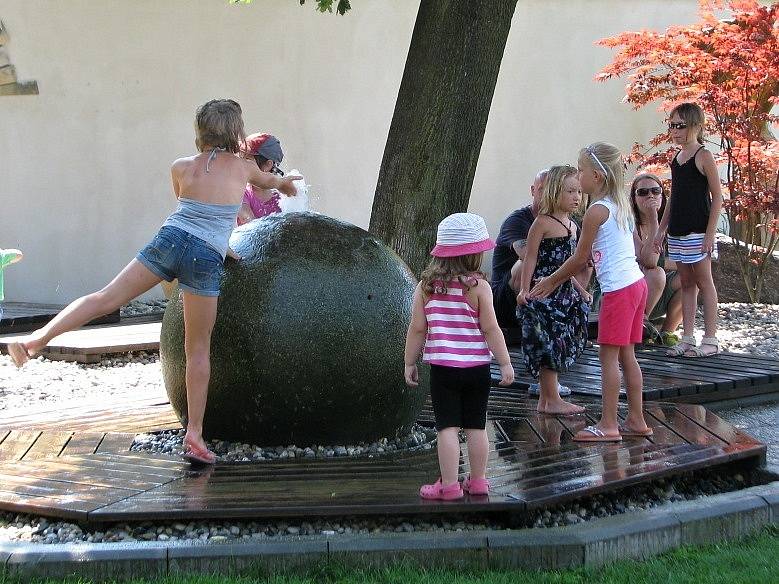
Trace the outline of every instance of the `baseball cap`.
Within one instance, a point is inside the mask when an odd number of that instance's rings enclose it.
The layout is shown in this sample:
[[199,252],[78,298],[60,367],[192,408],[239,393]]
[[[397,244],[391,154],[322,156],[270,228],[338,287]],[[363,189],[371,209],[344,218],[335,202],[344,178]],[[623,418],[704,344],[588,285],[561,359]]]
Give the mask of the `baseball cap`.
[[261,156],[268,160],[271,160],[274,164],[274,168],[283,161],[283,153],[279,139],[270,134],[264,133],[256,133],[246,137],[245,148],[245,152],[253,156]]

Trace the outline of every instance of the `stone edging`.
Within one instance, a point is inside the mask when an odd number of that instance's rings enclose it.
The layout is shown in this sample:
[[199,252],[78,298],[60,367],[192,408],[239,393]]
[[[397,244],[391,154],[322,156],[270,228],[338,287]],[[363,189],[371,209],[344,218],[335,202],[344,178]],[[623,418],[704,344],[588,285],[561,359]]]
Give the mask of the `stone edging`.
[[[129,544],[0,544],[0,559],[6,575],[27,578],[61,578],[72,574],[93,580],[151,578],[184,573],[230,574],[255,565],[269,571],[302,569],[330,560],[349,565],[380,566],[402,559],[428,567],[449,567],[466,566],[499,569],[515,568],[551,570],[600,565],[627,558],[644,559],[686,545],[703,545],[742,537],[756,532],[770,524],[779,524],[779,480],[768,484],[732,492],[557,528],[469,532],[386,534],[363,536],[310,536],[273,541],[225,544],[204,544],[193,542],[136,542]],[[769,472],[779,473],[779,468],[769,467]]]

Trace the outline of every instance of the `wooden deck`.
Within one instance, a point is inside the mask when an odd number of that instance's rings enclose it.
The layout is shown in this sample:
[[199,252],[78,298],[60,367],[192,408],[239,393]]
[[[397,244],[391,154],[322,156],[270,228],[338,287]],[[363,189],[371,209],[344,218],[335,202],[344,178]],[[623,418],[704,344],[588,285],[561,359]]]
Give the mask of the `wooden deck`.
[[[173,457],[128,452],[133,433],[179,426],[165,399],[153,395],[106,406],[94,404],[48,412],[32,412],[0,418],[0,509],[93,522],[207,518],[311,517],[335,515],[420,514],[488,512],[524,512],[698,468],[737,461],[758,465],[765,457],[766,447],[698,405],[646,403],[646,415],[656,434],[650,439],[631,439],[615,444],[577,444],[570,440],[576,431],[599,417],[597,400],[579,398],[588,408],[586,415],[558,417],[536,415],[535,403],[514,389],[495,389],[491,395],[487,427],[491,445],[488,474],[494,487],[490,495],[443,503],[420,500],[417,493],[420,484],[436,480],[438,467],[434,450],[371,458],[308,459],[219,465],[201,471]],[[432,421],[428,406],[419,419],[425,425]]]
[[[28,331],[42,326],[53,318],[65,306],[57,304],[30,303],[22,302],[3,302],[3,313],[0,322],[0,334],[11,334]],[[115,323],[120,322],[120,314],[118,310],[113,313],[97,318],[89,324],[93,325]]]
[[[96,363],[110,355],[141,351],[159,351],[161,322],[146,322],[138,324],[122,324],[86,327],[57,336],[51,341],[42,354],[49,359],[71,361],[86,363]],[[0,338],[0,351],[7,354],[7,345],[20,335],[7,335]]]
[[[731,353],[724,353],[706,358],[670,358],[665,355],[665,348],[638,347],[636,354],[643,373],[645,399],[699,403],[766,393],[779,392],[779,360],[770,358]],[[560,375],[560,382],[570,388],[575,395],[595,397],[601,395],[601,373],[597,346],[587,348],[569,371]],[[516,377],[512,387],[524,390],[535,380],[527,374],[521,350],[513,345],[509,350]],[[499,368],[493,363],[492,376],[495,386],[500,379]]]

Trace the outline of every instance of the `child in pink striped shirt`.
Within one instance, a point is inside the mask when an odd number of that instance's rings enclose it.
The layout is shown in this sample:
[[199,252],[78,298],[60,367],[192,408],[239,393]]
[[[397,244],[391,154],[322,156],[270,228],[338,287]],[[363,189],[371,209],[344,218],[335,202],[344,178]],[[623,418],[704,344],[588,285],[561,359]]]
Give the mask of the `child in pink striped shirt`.
[[[495,248],[482,217],[469,213],[457,213],[447,217],[439,224],[436,245],[430,253],[433,257],[414,293],[412,316],[405,347],[405,381],[410,386],[418,386],[417,360],[422,352],[423,361],[431,365],[430,384],[432,401],[438,434],[438,454],[441,476],[436,483],[421,486],[420,497],[427,499],[450,500],[462,498],[465,492],[475,495],[486,495],[489,491],[489,483],[485,476],[489,446],[486,430],[486,413],[490,387],[490,364],[493,353],[500,366],[502,386],[513,383],[514,373],[505,342],[494,312],[491,287],[480,271],[483,252]],[[461,486],[458,479],[460,448],[458,431],[463,428],[467,438],[470,473]]]

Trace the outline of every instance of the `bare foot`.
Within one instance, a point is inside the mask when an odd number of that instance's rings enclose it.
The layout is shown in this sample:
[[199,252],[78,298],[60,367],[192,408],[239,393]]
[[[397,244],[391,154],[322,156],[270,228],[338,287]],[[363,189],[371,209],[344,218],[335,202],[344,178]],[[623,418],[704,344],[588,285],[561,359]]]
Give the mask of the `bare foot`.
[[644,435],[652,435],[652,429],[647,424],[643,417],[635,418],[628,416],[622,425],[621,430],[626,430],[625,434]]
[[31,335],[22,337],[15,342],[9,343],[7,348],[9,355],[12,359],[17,367],[22,367],[30,358],[34,358],[47,344],[41,339]]
[[579,414],[584,412],[586,408],[571,403],[561,399],[557,399],[559,400],[547,401],[543,410],[539,409],[539,413],[543,413],[553,415],[566,415]]

